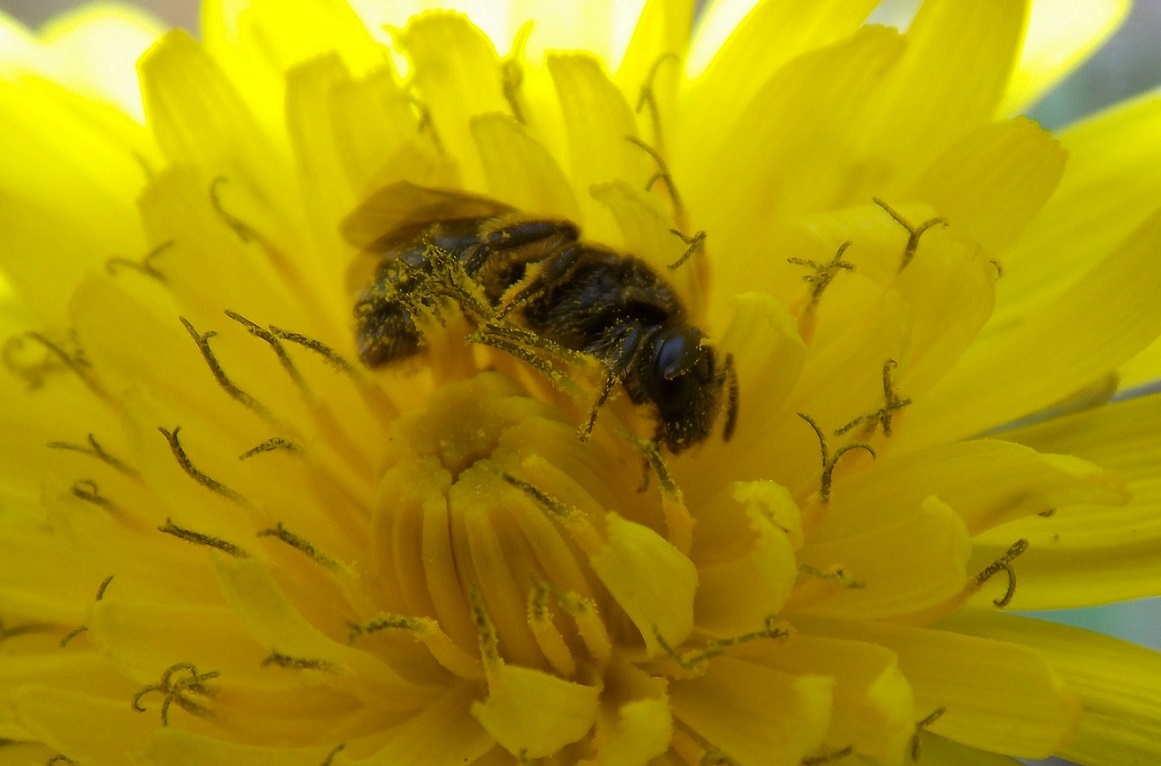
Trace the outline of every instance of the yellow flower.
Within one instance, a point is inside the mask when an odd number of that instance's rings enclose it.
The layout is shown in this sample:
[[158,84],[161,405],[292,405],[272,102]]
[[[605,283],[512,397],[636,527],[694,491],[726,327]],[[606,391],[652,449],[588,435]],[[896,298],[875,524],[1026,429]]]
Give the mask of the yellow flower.
[[[1140,764],[1161,758],[1161,656],[1107,638],[1003,613],[1161,595],[1160,398],[1110,396],[1161,373],[1161,267],[1160,98],[1146,96],[1053,137],[1016,113],[1102,40],[1124,14],[1124,2],[1090,2],[1072,26],[1053,24],[1053,4],[1013,0],[928,0],[905,32],[864,23],[873,0],[712,3],[690,41],[693,0],[647,0],[638,20],[622,3],[476,3],[469,16],[366,1],[362,20],[341,0],[206,0],[201,43],[123,8],[100,6],[65,17],[34,36],[6,21],[0,101],[0,261],[7,276],[0,472],[0,764],[349,764],[998,764],[1059,753],[1083,763]],[[609,402],[593,408],[614,352],[577,358],[523,307],[479,295],[486,285],[415,229],[412,278],[385,272],[343,237],[382,238],[373,223],[415,216],[402,183],[495,199],[535,219],[576,221],[585,239],[649,263],[648,295],[670,283],[684,302],[644,324],[699,331],[738,379],[737,426],[727,441],[729,378],[717,367],[704,435],[653,445],[658,400],[626,393],[634,375],[656,381],[658,361],[613,378]],[[416,359],[371,367],[358,363],[356,301],[415,278],[409,299],[426,347]],[[139,91],[126,79],[127,63],[141,53]]]

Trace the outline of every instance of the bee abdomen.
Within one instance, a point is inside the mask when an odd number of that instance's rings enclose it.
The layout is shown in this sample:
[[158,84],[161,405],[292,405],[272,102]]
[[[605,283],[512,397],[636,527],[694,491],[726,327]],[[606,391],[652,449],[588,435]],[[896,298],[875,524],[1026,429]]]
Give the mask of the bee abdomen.
[[423,344],[423,335],[410,312],[400,302],[379,300],[363,300],[355,307],[357,319],[356,342],[357,351],[361,361],[368,367],[379,367],[415,355]]

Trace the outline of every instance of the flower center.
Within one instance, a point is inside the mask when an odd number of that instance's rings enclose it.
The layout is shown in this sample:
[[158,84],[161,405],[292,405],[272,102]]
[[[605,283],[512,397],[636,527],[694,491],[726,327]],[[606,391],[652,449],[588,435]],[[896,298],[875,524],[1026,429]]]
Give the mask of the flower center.
[[[593,622],[607,615],[610,599],[587,558],[592,530],[578,519],[599,513],[626,489],[601,478],[611,460],[603,444],[581,444],[574,425],[564,421],[553,407],[523,395],[511,380],[494,373],[482,373],[465,381],[445,385],[433,392],[421,410],[400,419],[390,432],[391,443],[376,498],[372,525],[373,555],[386,613],[432,618],[465,655],[498,659],[572,678],[593,659],[593,641],[606,647],[596,653],[607,655],[606,627]],[[491,631],[480,631],[480,619],[491,623]]]

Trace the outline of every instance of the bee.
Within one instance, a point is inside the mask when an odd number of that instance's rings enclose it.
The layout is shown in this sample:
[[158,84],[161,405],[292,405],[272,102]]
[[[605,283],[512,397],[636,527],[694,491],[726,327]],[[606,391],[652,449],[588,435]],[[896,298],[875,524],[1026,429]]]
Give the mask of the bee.
[[[677,291],[643,260],[582,240],[578,226],[569,220],[531,217],[497,201],[456,190],[434,189],[399,181],[374,193],[342,223],[343,237],[376,258],[354,307],[356,347],[362,363],[374,369],[417,355],[424,347],[423,319],[453,298],[471,322],[495,327],[511,320],[533,338],[594,359],[605,368],[605,383],[580,437],[587,438],[599,409],[619,382],[635,405],[650,406],[656,425],[654,439],[675,454],[708,438],[724,405],[725,410],[724,439],[730,439],[737,419],[738,385],[730,354],[721,359],[699,328],[691,324]],[[469,289],[455,286],[457,278],[470,281]]]

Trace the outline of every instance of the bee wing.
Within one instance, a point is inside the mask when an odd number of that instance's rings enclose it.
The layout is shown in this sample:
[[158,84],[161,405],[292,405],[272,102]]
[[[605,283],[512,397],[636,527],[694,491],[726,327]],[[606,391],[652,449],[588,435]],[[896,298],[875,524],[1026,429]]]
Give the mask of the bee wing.
[[340,231],[345,240],[355,247],[381,253],[397,243],[412,238],[432,224],[448,220],[492,217],[513,212],[510,206],[484,197],[457,190],[427,188],[405,181],[400,181],[377,190],[342,221]]

